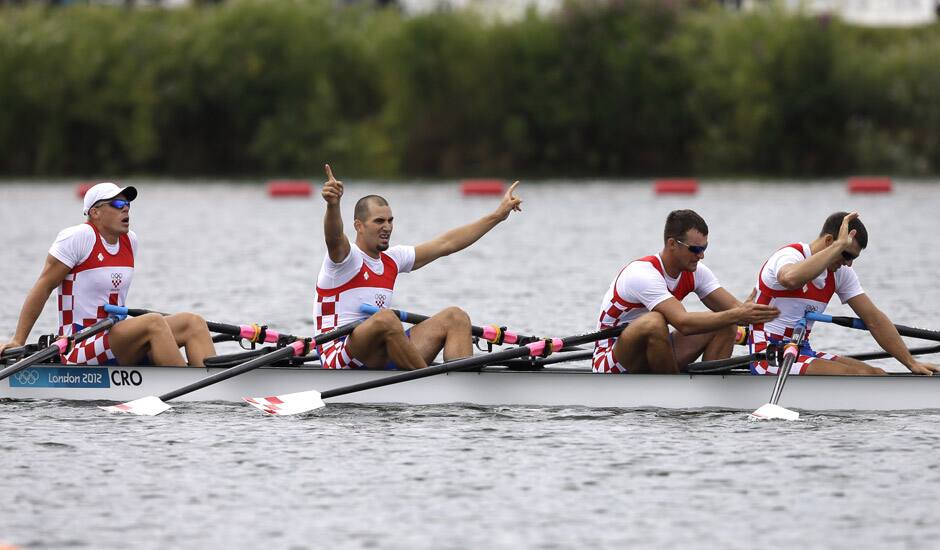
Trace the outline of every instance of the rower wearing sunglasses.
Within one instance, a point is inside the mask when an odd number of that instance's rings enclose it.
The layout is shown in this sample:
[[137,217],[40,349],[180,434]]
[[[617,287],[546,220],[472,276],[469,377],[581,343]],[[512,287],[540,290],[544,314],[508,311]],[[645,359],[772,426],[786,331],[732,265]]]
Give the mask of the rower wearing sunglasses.
[[[616,326],[625,326],[619,337],[596,342],[593,360],[593,371],[601,373],[679,373],[701,354],[705,361],[730,357],[735,340],[738,323],[764,322],[775,318],[780,312],[774,307],[749,301],[740,302],[722,287],[712,271],[701,262],[708,244],[708,227],[704,220],[693,210],[676,210],[667,215],[664,231],[664,246],[660,254],[639,258],[622,268],[609,287],[601,305],[598,326],[599,331]],[[687,312],[680,301],[693,291],[711,312]],[[670,334],[669,324],[677,330]]]
[[[27,296],[20,313],[15,335],[11,342],[0,345],[0,353],[4,348],[24,345],[52,290],[58,287],[59,335],[69,335],[106,317],[103,304],[123,306],[132,280],[138,243],[136,234],[129,229],[129,205],[137,196],[137,190],[131,186],[120,188],[113,183],[98,183],[86,192],[83,202],[83,212],[87,222],[61,230],[49,251],[42,272]],[[120,321],[110,329],[76,344],[61,360],[65,365],[135,365],[148,361],[154,365],[186,366],[179,348],[185,346],[190,366],[202,366],[205,358],[216,354],[205,320],[195,314],[181,313],[164,317],[154,312],[145,315]]]
[[[810,243],[796,243],[785,246],[770,256],[761,269],[758,276],[756,302],[776,306],[782,314],[774,321],[752,324],[748,342],[752,352],[770,352],[769,360],[751,363],[752,373],[778,375],[779,353],[790,338],[797,323],[810,311],[823,314],[834,293],[861,318],[877,342],[889,353],[915,374],[931,374],[940,370],[937,366],[916,360],[910,353],[890,319],[875,305],[862,288],[852,265],[868,244],[868,232],[856,213],[836,212],[827,218],[818,237]],[[793,363],[789,374],[834,374],[839,375],[886,374],[883,370],[858,360],[812,350],[808,337],[814,321],[807,321],[805,336],[797,358]]]

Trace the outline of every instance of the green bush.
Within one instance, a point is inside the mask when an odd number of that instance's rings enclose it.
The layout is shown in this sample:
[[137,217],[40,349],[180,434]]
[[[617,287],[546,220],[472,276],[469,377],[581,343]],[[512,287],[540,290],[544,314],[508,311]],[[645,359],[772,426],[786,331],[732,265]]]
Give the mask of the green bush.
[[940,25],[905,31],[860,29],[829,20],[770,10],[739,13],[689,3],[636,0],[568,2],[560,12],[501,23],[463,11],[406,18],[394,11],[336,7],[330,0],[237,0],[224,4],[178,10],[127,10],[102,7],[0,8],[0,174],[318,174],[325,160],[339,165],[343,174],[388,177],[404,175],[449,176],[496,174],[547,175],[756,174],[806,176],[854,172],[937,173],[940,164]]

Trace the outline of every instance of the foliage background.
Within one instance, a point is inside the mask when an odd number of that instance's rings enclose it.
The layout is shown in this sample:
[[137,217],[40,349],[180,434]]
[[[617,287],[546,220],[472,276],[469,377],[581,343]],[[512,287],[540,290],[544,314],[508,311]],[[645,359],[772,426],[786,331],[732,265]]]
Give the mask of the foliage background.
[[228,175],[317,173],[326,159],[354,176],[446,176],[507,173],[523,176],[633,176],[659,174],[813,176],[868,172],[922,175],[940,172],[940,25],[902,30],[855,28],[834,20],[767,9],[742,13],[675,1],[641,0],[571,2],[552,16],[531,12],[519,21],[500,22],[461,12],[406,17],[394,11],[336,7],[326,0],[237,0],[223,4],[175,10],[86,7],[0,9],[0,173],[9,175],[102,174]]

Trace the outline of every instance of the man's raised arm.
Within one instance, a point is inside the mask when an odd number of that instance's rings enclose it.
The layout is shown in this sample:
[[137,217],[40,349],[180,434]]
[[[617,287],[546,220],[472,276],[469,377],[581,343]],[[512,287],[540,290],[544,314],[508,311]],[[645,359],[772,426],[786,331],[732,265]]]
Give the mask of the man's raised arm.
[[515,181],[509,189],[494,212],[471,223],[448,231],[432,240],[415,247],[415,260],[412,269],[418,269],[439,258],[459,251],[471,245],[501,222],[507,219],[512,211],[521,211],[521,199],[512,194],[520,182]]
[[350,244],[343,231],[343,223],[341,215],[340,204],[343,193],[343,183],[335,179],[330,166],[326,163],[325,170],[328,179],[324,184],[321,194],[327,205],[324,221],[324,235],[330,260],[337,264],[341,262],[350,254]]

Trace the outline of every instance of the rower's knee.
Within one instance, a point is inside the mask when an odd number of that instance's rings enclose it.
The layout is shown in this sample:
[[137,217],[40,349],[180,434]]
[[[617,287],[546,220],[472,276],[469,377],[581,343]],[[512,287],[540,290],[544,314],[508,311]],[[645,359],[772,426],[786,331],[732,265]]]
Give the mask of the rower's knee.
[[635,321],[631,323],[639,333],[648,338],[668,338],[669,335],[667,322],[664,316],[656,311],[645,314]]
[[392,311],[388,309],[383,309],[370,317],[370,321],[386,336],[391,336],[399,333],[403,333],[403,329],[400,321],[397,315]]
[[187,339],[200,334],[208,334],[208,328],[207,323],[204,318],[197,314],[189,312],[175,314],[179,320],[179,324],[182,328],[182,333],[174,335]]
[[148,333],[152,335],[169,330],[168,324],[163,316],[157,313],[148,313],[137,318],[143,325]]
[[471,323],[469,315],[463,310],[455,306],[447,308],[440,313],[443,317],[449,327],[460,329],[464,329],[468,332],[470,331]]

